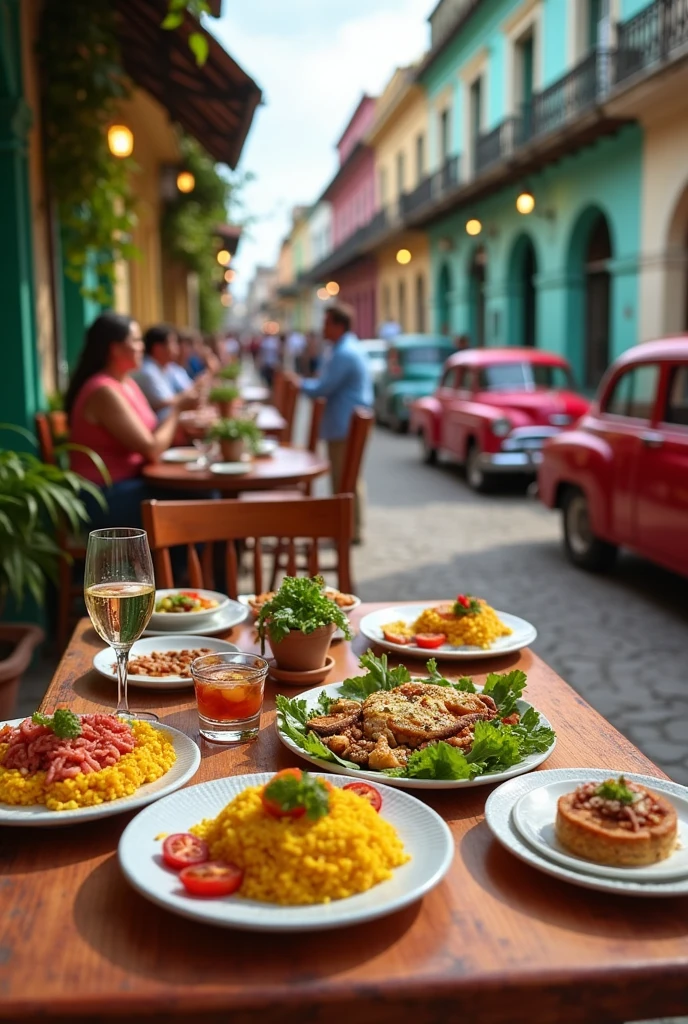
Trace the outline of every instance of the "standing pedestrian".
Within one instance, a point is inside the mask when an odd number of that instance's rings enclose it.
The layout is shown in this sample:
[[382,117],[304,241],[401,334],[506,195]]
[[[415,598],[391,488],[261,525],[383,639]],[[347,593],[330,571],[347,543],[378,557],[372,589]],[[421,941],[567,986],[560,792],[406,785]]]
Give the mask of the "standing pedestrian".
[[[311,380],[300,380],[301,392],[314,399],[323,397],[327,400],[321,426],[321,438],[326,440],[331,467],[332,489],[335,494],[339,491],[343,471],[347,437],[353,413],[357,406],[371,407],[373,402],[373,389],[367,360],[353,331],[353,310],[349,305],[337,302],[326,308],[323,330],[324,337],[331,347],[329,358],[325,359],[320,376]],[[363,480],[358,480],[356,490],[354,543],[360,543],[362,539],[364,492]]]
[[266,334],[261,341],[258,356],[259,366],[261,375],[267,387],[271,388],[275,372],[281,366],[281,346],[279,338],[274,334]]

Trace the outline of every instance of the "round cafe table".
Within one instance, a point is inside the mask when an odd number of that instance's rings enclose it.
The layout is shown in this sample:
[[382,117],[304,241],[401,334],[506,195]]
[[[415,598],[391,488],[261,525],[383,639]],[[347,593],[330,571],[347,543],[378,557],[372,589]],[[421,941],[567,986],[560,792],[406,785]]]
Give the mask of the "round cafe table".
[[271,457],[255,458],[248,473],[238,475],[215,474],[209,470],[189,470],[185,464],[166,463],[162,462],[144,467],[143,476],[149,483],[163,488],[197,492],[219,491],[226,497],[249,491],[269,490],[305,482],[327,473],[330,469],[328,460],[307,450],[279,447]]

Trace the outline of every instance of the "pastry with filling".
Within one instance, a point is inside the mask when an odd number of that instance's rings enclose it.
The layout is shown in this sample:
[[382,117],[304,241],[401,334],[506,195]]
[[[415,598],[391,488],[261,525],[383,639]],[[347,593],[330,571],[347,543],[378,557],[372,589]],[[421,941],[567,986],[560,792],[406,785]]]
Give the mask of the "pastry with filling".
[[622,777],[601,782],[589,782],[579,785],[574,792],[561,796],[558,801],[555,829],[558,840],[565,849],[584,859],[612,866],[634,867],[649,865],[668,858],[676,848],[678,830],[676,810],[667,799],[637,783],[629,781]]

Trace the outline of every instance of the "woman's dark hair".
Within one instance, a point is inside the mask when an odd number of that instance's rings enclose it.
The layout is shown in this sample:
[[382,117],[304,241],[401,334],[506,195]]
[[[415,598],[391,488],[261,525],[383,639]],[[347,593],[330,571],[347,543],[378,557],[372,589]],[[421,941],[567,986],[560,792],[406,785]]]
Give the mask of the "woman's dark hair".
[[78,394],[83,385],[94,375],[103,371],[108,362],[111,345],[122,342],[130,335],[133,317],[110,312],[99,315],[86,332],[85,343],[75,370],[71,377],[65,400],[65,409],[69,418]]

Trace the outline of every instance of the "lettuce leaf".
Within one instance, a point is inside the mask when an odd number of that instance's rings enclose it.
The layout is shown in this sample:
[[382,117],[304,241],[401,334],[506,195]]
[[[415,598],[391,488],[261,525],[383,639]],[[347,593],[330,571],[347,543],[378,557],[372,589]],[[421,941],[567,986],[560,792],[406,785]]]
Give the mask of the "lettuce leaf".
[[523,759],[520,750],[518,738],[512,734],[510,728],[491,721],[482,721],[476,723],[474,731],[474,741],[471,750],[466,756],[466,760],[473,768],[473,775],[486,774],[504,771],[518,763]]
[[555,740],[556,734],[552,728],[540,725],[540,714],[531,706],[523,715],[518,725],[507,727],[513,735],[517,737],[522,758],[534,753],[543,752],[549,748]]
[[422,750],[415,751],[410,757],[406,767],[405,776],[411,778],[442,780],[458,780],[471,778],[474,772],[463,753],[458,749],[442,741],[430,745]]
[[362,700],[374,693],[383,690],[391,690],[411,680],[411,676],[407,668],[401,665],[393,669],[389,668],[386,653],[377,658],[370,649],[360,659],[359,666],[367,670],[364,675],[347,679],[341,684],[340,693],[344,697]]
[[315,732],[306,730],[306,721],[311,715],[306,711],[306,700],[291,699],[279,694],[276,698],[277,720],[280,731],[289,738],[301,749],[310,755],[331,763],[337,763],[348,768],[360,770],[360,766],[339,757],[326,746]]
[[515,670],[505,674],[489,673],[483,688],[483,693],[492,697],[495,702],[501,718],[509,717],[517,708],[517,702],[521,697],[527,681],[527,675],[522,670]]

